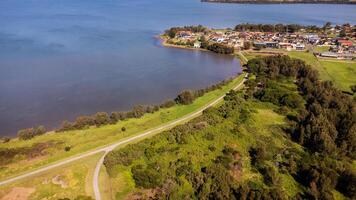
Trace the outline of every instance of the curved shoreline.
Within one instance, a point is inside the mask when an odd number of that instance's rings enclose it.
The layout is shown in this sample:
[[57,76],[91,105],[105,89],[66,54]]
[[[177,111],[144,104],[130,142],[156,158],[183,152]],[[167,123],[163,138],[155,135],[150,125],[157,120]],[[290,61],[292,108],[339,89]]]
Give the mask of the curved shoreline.
[[161,45],[164,47],[173,48],[185,49],[192,50],[196,50],[201,51],[212,52],[206,49],[200,48],[188,47],[183,45],[179,45],[171,44],[167,43],[167,38],[161,35],[159,35],[155,37],[161,41]]

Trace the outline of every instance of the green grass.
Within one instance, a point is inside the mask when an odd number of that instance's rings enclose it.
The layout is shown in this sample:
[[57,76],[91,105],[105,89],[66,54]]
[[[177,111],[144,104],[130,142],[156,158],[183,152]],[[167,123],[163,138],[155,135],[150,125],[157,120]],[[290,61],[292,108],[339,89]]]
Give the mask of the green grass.
[[[168,144],[166,139],[162,139],[163,135],[158,135],[144,142],[151,144],[152,148],[157,149],[165,147],[167,149],[162,153],[157,153],[151,159],[142,158],[136,159],[132,165],[139,164],[147,165],[149,163],[156,162],[165,170],[171,170],[168,164],[173,162],[178,158],[188,158],[198,170],[202,166],[208,166],[221,152],[224,146],[232,146],[241,154],[243,168],[239,182],[247,182],[251,181],[263,185],[263,179],[260,173],[256,172],[250,165],[249,156],[249,152],[250,147],[255,145],[260,142],[269,144],[269,152],[275,151],[285,148],[294,148],[302,152],[301,147],[287,139],[281,128],[285,123],[285,117],[272,111],[278,107],[269,103],[251,102],[249,106],[255,110],[250,119],[239,128],[236,134],[231,134],[231,129],[235,126],[233,122],[229,120],[225,120],[216,126],[210,126],[196,133],[192,133],[188,140],[188,144]],[[116,196],[116,199],[123,199],[128,195],[142,190],[136,188],[129,168],[118,164],[113,171],[110,180],[112,191],[112,196]],[[291,197],[301,190],[292,177],[281,174],[280,175],[287,195]],[[177,197],[183,197],[178,194],[188,194],[192,193],[192,188],[184,177],[180,177],[183,184],[177,191]],[[214,141],[209,141],[204,137],[207,132],[215,134]],[[217,149],[213,151],[208,150],[209,146],[213,146]],[[176,147],[180,149],[172,152],[168,149],[174,149]]]
[[[351,91],[350,86],[356,84],[356,61],[333,60],[319,59],[311,53],[304,51],[288,51],[274,50],[277,52],[285,53],[291,57],[303,60],[308,64],[315,68],[319,73],[320,79],[332,81],[335,85],[338,88],[345,91]],[[244,54],[249,59],[262,56],[252,52]],[[327,47],[318,47],[318,51],[324,49]]]
[[[162,109],[156,113],[144,115],[142,118],[122,121],[114,125],[110,125],[99,127],[100,128],[94,127],[88,129],[71,131],[60,133],[51,132],[28,141],[24,141],[15,139],[7,143],[0,144],[0,148],[5,148],[28,147],[36,143],[54,141],[59,143],[57,146],[47,149],[47,154],[48,155],[31,160],[27,160],[23,158],[18,158],[10,164],[1,168],[0,171],[0,179],[3,179],[35,169],[64,159],[81,153],[119,141],[131,136],[137,135],[143,132],[160,126],[168,122],[173,121],[188,114],[198,110],[205,105],[223,95],[242,81],[244,75],[240,75],[230,83],[219,90],[212,91],[197,99],[191,105],[177,105],[171,108],[166,109]],[[73,148],[68,152],[64,151],[64,146],[70,146]],[[126,128],[125,132],[121,131],[122,126]]]
[[[92,181],[93,173],[97,162],[102,155],[101,153],[55,168],[51,170],[13,183],[5,186],[0,186],[0,198],[8,193],[15,187],[33,188],[35,191],[28,199],[43,199],[54,200],[59,198],[63,198],[67,197],[72,199],[80,195],[93,196]],[[59,174],[67,185],[66,189],[59,185],[52,182],[52,179]]]
[[350,91],[350,86],[356,84],[356,62],[348,61],[332,61],[320,60],[320,63],[332,78],[332,80],[339,89],[346,91]]
[[313,50],[316,52],[320,53],[329,51],[330,47],[331,46],[316,46]]

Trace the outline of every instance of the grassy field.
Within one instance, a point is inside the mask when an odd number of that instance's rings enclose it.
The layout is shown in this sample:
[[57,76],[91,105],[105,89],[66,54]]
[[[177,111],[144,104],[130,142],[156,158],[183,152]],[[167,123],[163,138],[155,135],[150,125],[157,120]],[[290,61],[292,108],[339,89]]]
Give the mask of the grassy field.
[[[163,153],[155,155],[148,160],[144,159],[139,159],[134,161],[133,165],[140,164],[146,165],[152,162],[160,163],[161,166],[166,166],[166,164],[174,162],[178,158],[187,158],[198,167],[201,166],[208,166],[221,151],[226,146],[233,146],[240,154],[242,159],[243,167],[239,182],[246,182],[251,181],[263,185],[263,177],[250,166],[248,149],[259,142],[269,143],[270,152],[276,151],[280,149],[293,148],[303,151],[301,147],[287,140],[281,128],[285,123],[284,116],[275,113],[276,106],[266,103],[251,102],[250,105],[255,111],[250,120],[240,127],[237,134],[231,134],[230,129],[235,126],[229,121],[225,121],[215,127],[208,127],[202,132],[195,133],[188,140],[188,144],[178,145],[167,144],[166,140],[162,139],[160,134],[148,140],[153,144],[152,149],[159,149],[164,147],[171,149],[179,148],[178,152],[172,153],[168,150]],[[105,183],[110,183],[111,195],[112,199],[122,199],[128,195],[132,195],[135,192],[141,192],[135,186],[133,178],[129,167],[118,165],[111,176],[110,181]],[[279,175],[288,196],[293,196],[300,190],[299,186],[292,177],[282,174]],[[179,193],[184,194],[188,194],[192,192],[191,186],[187,183],[186,187],[181,188]],[[206,135],[209,131],[219,135],[213,140],[207,140]],[[207,151],[213,146],[216,150],[212,151]],[[187,180],[181,178],[183,182]]]
[[[119,141],[130,136],[137,135],[145,131],[149,130],[198,110],[208,103],[223,95],[243,80],[243,75],[241,75],[233,80],[233,81],[219,90],[212,91],[197,99],[191,105],[179,105],[166,109],[162,109],[159,111],[152,114],[146,114],[141,118],[122,121],[114,125],[110,125],[99,127],[93,127],[88,129],[71,131],[60,133],[51,132],[28,141],[24,141],[15,139],[7,143],[0,144],[0,148],[9,148],[30,147],[39,143],[52,144],[49,148],[45,149],[44,155],[30,159],[22,157],[16,157],[14,161],[9,164],[0,167],[0,179],[3,179],[35,169],[64,159],[81,153]],[[68,151],[63,150],[66,146],[70,146],[72,150]],[[122,126],[126,128],[126,132],[121,130]]]
[[324,52],[329,51],[330,47],[331,46],[317,46],[313,49],[315,53],[316,52],[321,53]]
[[335,61],[323,60],[319,60],[321,64],[332,78],[332,80],[338,88],[339,88],[346,91],[350,91],[350,86],[356,84],[356,62],[346,61]]
[[73,199],[79,195],[92,196],[93,192],[92,185],[91,186],[93,174],[96,163],[103,154],[100,153],[54,169],[50,171],[41,173],[41,174],[4,186],[0,187],[0,200],[3,196],[5,198],[13,197],[17,195],[28,195],[28,200],[37,199],[42,199],[53,200],[61,198],[68,198]]
[[[303,51],[293,51],[269,50],[267,51],[278,52],[289,55],[293,58],[297,58],[303,60],[318,70],[321,80],[329,80],[333,82],[337,88],[346,91],[351,91],[350,86],[356,84],[356,61],[333,60],[319,59],[311,53]],[[244,55],[249,59],[253,58],[257,56],[262,56],[262,54],[257,53],[253,52],[249,52]],[[326,48],[324,47],[319,47],[321,48]]]

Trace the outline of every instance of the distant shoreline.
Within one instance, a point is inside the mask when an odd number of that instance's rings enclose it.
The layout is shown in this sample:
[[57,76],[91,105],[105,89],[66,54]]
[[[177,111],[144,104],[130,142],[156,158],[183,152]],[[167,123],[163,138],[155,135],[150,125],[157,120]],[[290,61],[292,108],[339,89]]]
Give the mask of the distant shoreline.
[[169,44],[167,41],[167,38],[161,35],[158,35],[157,38],[161,41],[161,45],[165,47],[175,48],[184,49],[192,50],[205,51],[210,52],[210,51],[206,49],[200,48],[189,47],[182,45]]
[[354,5],[356,4],[356,0],[340,0],[342,1],[333,0],[327,1],[329,0],[201,0],[201,2],[212,3],[227,3],[246,4],[350,4]]

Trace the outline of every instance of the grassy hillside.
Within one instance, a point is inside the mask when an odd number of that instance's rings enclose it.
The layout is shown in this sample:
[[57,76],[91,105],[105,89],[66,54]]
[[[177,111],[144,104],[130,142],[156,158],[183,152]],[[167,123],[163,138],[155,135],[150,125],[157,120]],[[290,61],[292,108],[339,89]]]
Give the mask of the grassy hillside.
[[355,106],[354,100],[349,96],[340,92],[327,83],[319,82],[317,72],[302,61],[285,56],[277,56],[250,60],[247,65],[249,71],[252,75],[246,83],[246,90],[242,92],[229,92],[220,106],[207,109],[201,116],[147,140],[115,150],[107,155],[104,162],[108,176],[105,183],[112,189],[105,194],[114,199],[266,199],[352,199],[355,195],[354,181],[356,177],[354,169],[355,149],[354,121],[351,108]]
[[[111,195],[117,199],[122,199],[128,196],[132,196],[136,193],[142,196],[148,195],[157,191],[152,190],[148,191],[139,187],[135,187],[135,180],[132,174],[132,169],[139,165],[147,167],[152,166],[158,166],[163,177],[173,177],[185,170],[198,170],[211,165],[216,162],[217,157],[224,155],[223,151],[227,148],[232,148],[235,152],[233,160],[237,165],[236,169],[231,169],[229,172],[237,183],[243,184],[254,183],[257,187],[268,188],[269,186],[265,184],[263,176],[251,164],[251,159],[248,153],[252,147],[264,145],[268,148],[268,153],[270,157],[281,156],[288,151],[303,152],[302,148],[298,145],[289,141],[285,136],[282,129],[286,124],[284,116],[274,112],[278,107],[268,103],[264,103],[253,101],[247,101],[239,105],[240,113],[226,120],[221,121],[217,124],[209,125],[200,129],[194,128],[186,130],[182,127],[175,128],[176,130],[166,132],[138,144],[127,147],[120,151],[132,152],[133,155],[140,154],[141,157],[133,158],[130,163],[117,165],[109,170],[111,187],[113,189]],[[177,177],[181,185],[174,186],[171,199],[182,199],[189,196],[194,196],[194,191],[186,176],[177,175]],[[286,196],[293,197],[296,193],[300,191],[299,185],[290,175],[278,172],[278,178],[281,182],[281,189]],[[183,126],[186,127],[193,127],[199,124],[209,123],[207,118],[201,117]]]
[[[228,84],[217,90],[207,93],[203,96],[196,99],[192,104],[186,105],[176,105],[170,108],[163,109],[151,114],[146,114],[142,117],[125,120],[113,125],[107,125],[99,127],[92,127],[88,129],[68,131],[59,133],[51,132],[34,138],[30,140],[24,140],[14,139],[9,142],[0,144],[0,179],[2,179],[52,163],[93,149],[119,141],[130,136],[137,135],[145,131],[149,130],[198,110],[205,105],[221,96],[241,82],[243,78],[243,74]],[[65,151],[66,147],[70,147],[70,151]],[[121,129],[125,127],[125,132]]]

